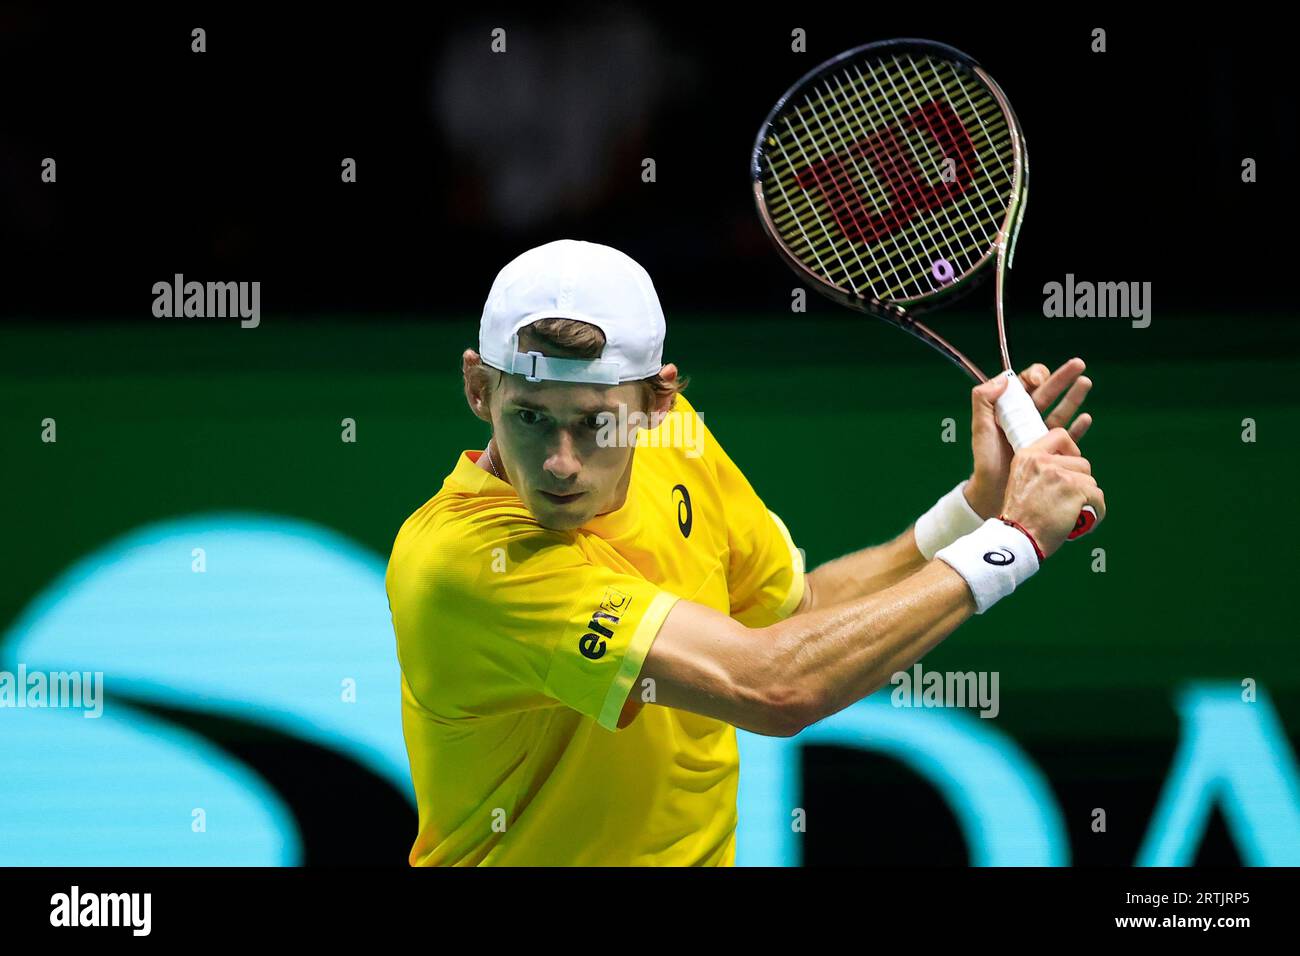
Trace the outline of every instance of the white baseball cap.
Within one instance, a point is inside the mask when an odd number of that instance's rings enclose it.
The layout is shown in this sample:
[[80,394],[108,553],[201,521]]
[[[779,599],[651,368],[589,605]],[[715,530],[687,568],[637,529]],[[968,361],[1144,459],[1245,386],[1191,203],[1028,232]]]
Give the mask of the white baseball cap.
[[[507,373],[524,374],[528,381],[548,380],[612,385],[650,377],[660,372],[666,327],[663,312],[648,272],[630,257],[610,246],[565,238],[530,249],[512,260],[498,273],[485,304],[480,326],[479,352],[485,364]],[[590,323],[603,331],[607,342],[599,359],[588,360],[547,357],[536,351],[519,353],[518,330],[542,318],[568,318]]]

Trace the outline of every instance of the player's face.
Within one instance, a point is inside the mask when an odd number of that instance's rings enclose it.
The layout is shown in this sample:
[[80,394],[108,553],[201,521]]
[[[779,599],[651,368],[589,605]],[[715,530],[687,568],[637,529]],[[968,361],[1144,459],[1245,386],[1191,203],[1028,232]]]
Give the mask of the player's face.
[[543,527],[566,531],[580,526],[593,517],[621,506],[625,497],[637,424],[643,394],[636,384],[609,386],[554,382],[531,383],[508,375],[493,398],[494,432],[501,460],[518,495]]

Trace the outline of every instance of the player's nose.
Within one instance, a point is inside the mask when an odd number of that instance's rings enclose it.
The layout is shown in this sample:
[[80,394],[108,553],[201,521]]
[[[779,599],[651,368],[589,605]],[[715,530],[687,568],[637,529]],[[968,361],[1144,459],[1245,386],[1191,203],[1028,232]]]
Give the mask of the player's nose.
[[556,479],[560,481],[566,481],[577,475],[582,467],[577,455],[574,439],[564,430],[560,430],[554,445],[550,448],[544,465],[545,470]]

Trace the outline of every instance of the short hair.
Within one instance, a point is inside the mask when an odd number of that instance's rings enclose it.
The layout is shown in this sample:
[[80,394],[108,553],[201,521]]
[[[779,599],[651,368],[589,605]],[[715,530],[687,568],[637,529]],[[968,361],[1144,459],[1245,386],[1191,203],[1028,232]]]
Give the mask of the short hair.
[[[538,350],[551,357],[582,359],[595,359],[601,356],[607,341],[603,332],[595,325],[580,320],[563,318],[542,318],[520,329],[520,335],[529,334],[539,346]],[[675,406],[676,395],[683,391],[689,383],[688,377],[681,376],[670,382],[658,374],[634,382],[642,387],[644,410],[651,411],[665,395],[671,396],[669,411]],[[485,395],[490,395],[492,388],[500,384],[503,373],[481,363],[469,370],[478,380]]]

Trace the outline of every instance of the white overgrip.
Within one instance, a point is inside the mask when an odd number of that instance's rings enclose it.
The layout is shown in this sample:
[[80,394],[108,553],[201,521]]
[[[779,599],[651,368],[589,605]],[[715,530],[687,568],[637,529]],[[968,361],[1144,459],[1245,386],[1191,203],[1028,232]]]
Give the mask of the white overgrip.
[[1024,388],[1019,376],[1013,371],[1007,370],[1001,374],[1008,379],[1008,385],[995,404],[998,421],[1013,449],[1018,450],[1042,437],[1048,430],[1037,408]]

